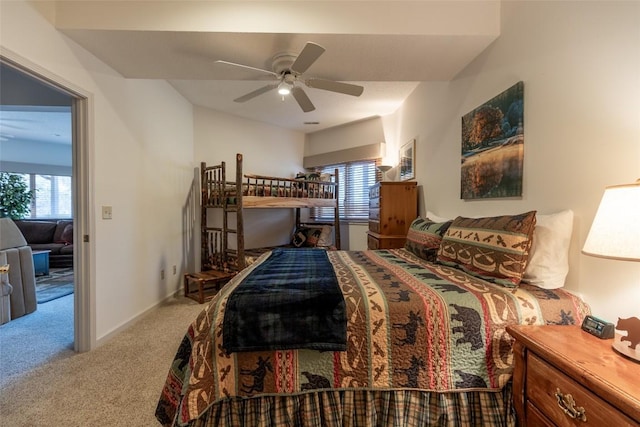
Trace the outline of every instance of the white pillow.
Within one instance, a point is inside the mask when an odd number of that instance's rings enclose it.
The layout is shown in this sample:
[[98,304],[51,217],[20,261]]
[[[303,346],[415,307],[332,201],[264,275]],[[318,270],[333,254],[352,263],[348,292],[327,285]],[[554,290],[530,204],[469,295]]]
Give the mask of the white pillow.
[[452,219],[446,218],[441,217],[430,211],[427,211],[427,213],[426,217],[428,218],[434,222],[439,223],[446,222]]
[[569,268],[568,255],[573,226],[573,213],[570,209],[548,215],[537,214],[537,220],[528,264],[523,275],[522,281],[545,289],[554,289],[563,287]]
[[317,246],[322,247],[328,247],[332,245],[333,243],[333,238],[332,234],[333,230],[333,227],[328,225],[323,225],[321,234],[318,240]]

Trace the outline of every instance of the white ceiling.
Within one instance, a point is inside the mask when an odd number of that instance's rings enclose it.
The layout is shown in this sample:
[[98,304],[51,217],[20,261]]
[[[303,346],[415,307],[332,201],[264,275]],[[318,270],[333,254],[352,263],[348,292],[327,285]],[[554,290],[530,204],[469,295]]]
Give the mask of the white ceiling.
[[[62,32],[106,63],[127,79],[164,79],[193,104],[285,128],[308,133],[368,118],[393,113],[421,81],[449,81],[500,35],[500,0],[347,1],[327,0],[243,1],[94,0],[90,1],[64,1],[33,3]],[[51,149],[71,144],[71,123],[70,100],[32,79],[3,66],[0,117],[0,146],[4,160],[23,162],[52,162]],[[270,70],[273,56],[279,53],[297,54],[309,40],[327,49],[304,75],[364,85],[364,94],[356,97],[304,87],[316,110],[304,114],[292,98],[279,96],[276,91],[270,91],[244,103],[232,102],[236,98],[268,84],[264,74],[216,64],[218,59]],[[35,159],[29,152],[42,153],[42,160]]]
[[[56,1],[54,24],[58,29],[128,79],[165,79],[193,104],[307,133],[375,116],[387,115],[395,111],[420,81],[449,81],[500,35],[500,2],[495,0],[393,1],[214,1],[111,1]],[[309,40],[327,49],[304,75],[364,85],[364,95],[356,97],[304,87],[316,110],[304,114],[293,99],[280,97],[276,91],[270,91],[244,103],[235,103],[234,99],[265,85],[264,74],[216,64],[218,59],[270,70],[273,55],[284,52],[297,54]]]
[[38,164],[70,167],[71,163],[72,122],[71,101],[70,96],[59,91],[36,79],[2,62],[0,66],[0,170],[8,168],[15,170],[16,164]]
[[4,142],[14,140],[18,140],[22,142],[40,142],[56,144],[70,144],[71,140],[71,107],[57,106],[4,106],[0,105],[0,141]]

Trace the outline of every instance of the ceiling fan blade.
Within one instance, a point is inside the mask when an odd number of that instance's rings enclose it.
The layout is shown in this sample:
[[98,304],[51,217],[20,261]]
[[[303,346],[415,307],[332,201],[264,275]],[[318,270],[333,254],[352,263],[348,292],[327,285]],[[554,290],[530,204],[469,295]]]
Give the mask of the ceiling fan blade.
[[313,78],[305,81],[305,84],[310,87],[334,92],[355,96],[360,96],[363,92],[364,88],[362,86],[339,82],[330,80],[326,80]]
[[302,88],[298,87],[294,87],[291,92],[294,97],[301,108],[305,113],[315,110],[315,107]]
[[291,66],[291,70],[297,73],[302,74],[324,53],[325,49],[321,46],[312,42],[307,42],[303,49],[298,56],[294,62]]
[[268,85],[262,87],[247,94],[236,99],[234,99],[234,102],[242,103],[254,98],[260,95],[276,88],[279,85],[276,83]]
[[280,77],[276,73],[268,70],[258,68],[232,62],[220,60],[216,60],[215,63],[220,64],[236,67],[268,74],[276,77]]

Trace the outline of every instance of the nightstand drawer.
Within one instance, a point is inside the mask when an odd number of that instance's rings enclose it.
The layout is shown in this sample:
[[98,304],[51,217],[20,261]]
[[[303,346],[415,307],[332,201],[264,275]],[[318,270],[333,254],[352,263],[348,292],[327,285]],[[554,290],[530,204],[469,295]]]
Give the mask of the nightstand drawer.
[[[543,414],[556,425],[560,427],[567,426],[637,426],[637,424],[596,395],[543,360],[530,351],[527,355],[526,384],[526,394],[530,402]],[[559,400],[565,400],[564,406],[576,415],[574,419],[560,407]],[[583,413],[585,419],[580,419]],[[561,393],[559,398],[556,393]]]
[[526,419],[527,425],[541,427],[555,427],[555,425],[549,420],[529,401],[527,403],[527,412],[526,410],[527,417]]
[[369,230],[375,233],[380,233],[380,222],[378,221],[371,221],[371,220],[368,222],[369,226]]

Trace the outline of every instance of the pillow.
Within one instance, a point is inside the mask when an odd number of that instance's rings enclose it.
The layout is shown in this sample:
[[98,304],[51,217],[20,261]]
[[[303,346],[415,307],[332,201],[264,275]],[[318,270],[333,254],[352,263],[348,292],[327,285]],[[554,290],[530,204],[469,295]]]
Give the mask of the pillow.
[[491,217],[472,218],[458,217],[454,220],[443,237],[437,256],[437,261],[447,265],[459,268],[468,273],[489,281],[508,287],[514,287],[520,283],[528,261],[536,219],[536,210],[520,214]]
[[[294,240],[291,242],[297,247],[305,246],[308,247],[328,247],[332,245],[332,226],[328,225],[319,225],[317,226],[302,226],[298,228],[294,234]],[[296,236],[298,240],[303,240],[298,244],[296,244]],[[299,233],[305,238],[303,239],[299,238]]]
[[300,180],[320,180],[322,175],[318,172],[298,172],[295,177],[295,179]]
[[442,239],[442,237],[449,227],[452,221],[438,222],[433,221],[429,218],[418,217],[412,222],[408,231],[405,246],[406,249],[426,261],[435,262]]
[[68,224],[64,229],[62,234],[61,239],[66,245],[73,244],[73,224]]
[[333,227],[329,225],[323,225],[322,227],[322,231],[318,239],[317,246],[322,247],[327,247],[332,246],[333,242]]
[[448,218],[441,217],[430,211],[427,211],[427,213],[426,217],[436,222],[444,222],[449,221],[452,219]]
[[322,232],[322,228],[308,228],[305,233],[307,237],[306,242],[306,246],[314,247],[318,247],[318,242],[320,238]]
[[304,232],[297,229],[293,236],[292,242],[293,246],[298,247],[302,247],[302,246],[306,240],[306,236]]
[[[570,209],[547,215],[537,214],[529,260],[522,279],[523,282],[546,289],[554,289],[563,287],[569,270],[568,252],[573,228],[573,213]],[[448,219],[437,216],[434,212],[427,211],[427,217],[437,222],[443,222]]]
[[523,281],[530,284],[546,289],[554,289],[563,287],[569,270],[569,249],[573,226],[573,212],[569,209],[554,214],[546,215],[537,215],[537,221],[533,236],[533,240],[529,262],[524,272]]

